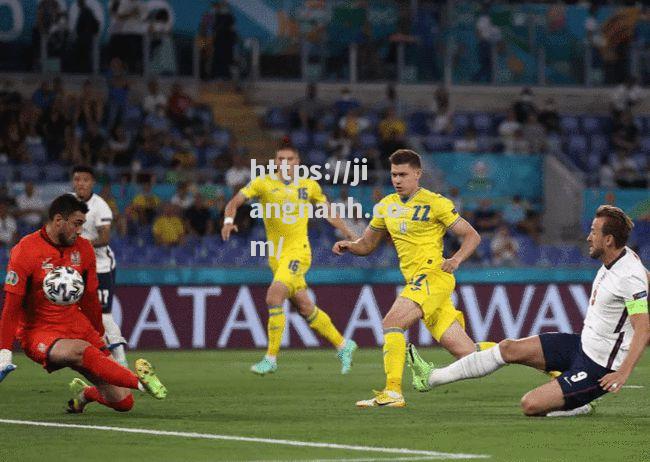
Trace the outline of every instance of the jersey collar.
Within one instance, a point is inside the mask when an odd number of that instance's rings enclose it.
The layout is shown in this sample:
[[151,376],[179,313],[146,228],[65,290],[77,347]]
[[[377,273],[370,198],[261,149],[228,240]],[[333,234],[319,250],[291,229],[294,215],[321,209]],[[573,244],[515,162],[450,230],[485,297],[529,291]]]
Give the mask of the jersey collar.
[[415,197],[422,189],[422,187],[419,187],[413,194],[405,199],[398,195],[400,199],[401,202],[405,204]]
[[56,249],[60,251],[64,248],[66,247],[66,246],[54,243],[49,237],[46,231],[45,225],[40,229],[39,233],[40,237],[47,243],[52,246]]
[[626,253],[626,248],[623,248],[622,252],[611,262],[607,265],[604,265],[607,270],[610,270],[616,262],[618,262]]

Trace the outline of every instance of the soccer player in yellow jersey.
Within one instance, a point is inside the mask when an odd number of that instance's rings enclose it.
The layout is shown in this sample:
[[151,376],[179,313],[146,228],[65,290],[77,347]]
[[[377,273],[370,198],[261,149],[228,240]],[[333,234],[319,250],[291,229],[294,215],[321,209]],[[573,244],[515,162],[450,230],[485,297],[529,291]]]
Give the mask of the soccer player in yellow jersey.
[[[278,172],[275,179],[269,175],[257,177],[239,191],[226,205],[224,222],[221,232],[223,240],[228,240],[232,231],[237,231],[234,219],[237,209],[249,199],[257,198],[264,211],[267,204],[279,204],[279,209],[284,204],[294,204],[295,212],[280,213],[283,216],[270,216],[264,215],[263,220],[268,240],[272,242],[275,255],[269,257],[269,265],[273,272],[273,280],[267,291],[266,300],[269,315],[267,327],[268,337],[268,346],[266,355],[262,360],[251,367],[252,372],[261,375],[277,371],[277,358],[286,321],[283,306],[285,300],[289,299],[307,321],[310,327],[331,343],[338,351],[337,355],[342,364],[341,374],[349,373],[352,363],[352,356],[357,347],[356,343],[350,339],[346,340],[335,327],[327,313],[314,305],[308,294],[305,276],[311,264],[311,250],[307,232],[308,217],[300,213],[301,205],[312,204],[330,206],[318,183],[311,179],[300,179],[296,182],[293,181],[293,167],[299,165],[300,159],[297,151],[290,147],[282,147],[276,153],[275,161],[276,165],[288,164],[286,182],[283,173]],[[340,218],[332,218],[328,213],[328,222],[351,239],[357,238]]]
[[[460,216],[449,199],[420,187],[419,182],[422,173],[420,156],[412,150],[400,149],[390,156],[392,184],[397,192],[382,199],[375,208],[375,214],[361,238],[354,241],[345,240],[337,242],[333,248],[333,252],[340,255],[347,251],[364,257],[376,249],[387,234],[391,237],[397,251],[401,271],[407,284],[383,320],[384,340],[384,368],[386,375],[385,389],[370,399],[357,402],[357,407],[372,407],[377,406],[402,407],[406,405],[402,392],[402,378],[406,352],[405,331],[421,318],[434,338],[457,359],[476,351],[477,347],[464,330],[464,318],[461,312],[455,309],[451,297],[455,284],[453,273],[474,251],[480,242],[480,237],[476,230]],[[461,248],[450,258],[443,258],[443,235],[449,230],[462,240]],[[483,341],[479,348],[487,348],[496,344]]]

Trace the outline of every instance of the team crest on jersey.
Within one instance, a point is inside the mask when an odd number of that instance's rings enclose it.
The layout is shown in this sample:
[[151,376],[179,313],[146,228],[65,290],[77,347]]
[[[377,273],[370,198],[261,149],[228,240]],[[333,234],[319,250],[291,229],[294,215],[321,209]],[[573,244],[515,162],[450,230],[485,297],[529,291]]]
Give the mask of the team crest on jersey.
[[77,265],[77,266],[81,264],[81,260],[80,253],[77,251],[73,251],[70,255],[72,265]]
[[399,226],[400,231],[402,234],[406,234],[407,232],[407,223],[404,221],[402,221]]
[[6,275],[5,282],[6,284],[14,286],[18,284],[19,280],[19,277],[15,271],[9,271]]
[[51,258],[46,258],[42,263],[42,269],[49,271],[53,269],[54,267],[54,266],[51,262],[50,264]]

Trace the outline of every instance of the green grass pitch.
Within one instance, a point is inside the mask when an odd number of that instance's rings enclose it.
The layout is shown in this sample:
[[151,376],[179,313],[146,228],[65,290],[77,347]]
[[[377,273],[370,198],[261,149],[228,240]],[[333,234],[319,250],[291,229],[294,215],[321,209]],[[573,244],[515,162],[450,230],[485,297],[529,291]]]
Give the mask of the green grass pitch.
[[[358,350],[352,372],[347,376],[339,376],[339,364],[332,350],[291,350],[281,352],[278,373],[260,378],[247,371],[250,365],[261,357],[262,351],[128,352],[131,363],[140,355],[152,361],[169,390],[168,400],[158,401],[138,394],[134,410],[126,415],[92,404],[83,415],[65,415],[64,406],[68,398],[67,384],[74,375],[69,369],[49,375],[21,354],[15,355],[18,368],[0,386],[0,419],[148,429],[352,445],[485,455],[496,461],[650,461],[650,446],[647,433],[650,426],[650,357],[647,353],[627,384],[636,386],[599,401],[596,415],[576,418],[552,419],[523,417],[517,404],[524,393],[547,379],[544,375],[520,366],[509,366],[484,379],[453,384],[420,395],[410,388],[410,372],[405,370],[406,409],[355,409],[354,401],[371,397],[371,389],[383,387],[382,352],[379,348]],[[402,453],[385,453],[252,442],[199,439],[183,436],[136,434],[76,428],[53,428],[0,423],[0,461],[175,461],[202,461],[435,460],[431,457]],[[444,364],[452,358],[439,349],[421,350],[424,357]]]

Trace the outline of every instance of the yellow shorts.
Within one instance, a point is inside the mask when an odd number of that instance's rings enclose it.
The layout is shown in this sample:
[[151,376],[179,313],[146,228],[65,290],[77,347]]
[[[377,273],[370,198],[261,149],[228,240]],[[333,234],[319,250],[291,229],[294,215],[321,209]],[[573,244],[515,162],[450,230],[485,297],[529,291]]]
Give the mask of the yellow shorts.
[[465,329],[465,323],[463,313],[455,309],[452,302],[451,295],[455,286],[455,279],[452,274],[441,271],[434,271],[429,273],[417,274],[405,287],[399,296],[412,300],[420,306],[423,312],[423,321],[431,333],[435,340],[439,342],[441,337],[456,320]]
[[289,289],[289,298],[293,297],[299,291],[307,288],[305,276],[311,265],[311,254],[302,252],[300,253],[283,251],[279,260],[272,257],[268,261],[274,276],[273,282],[281,282]]

